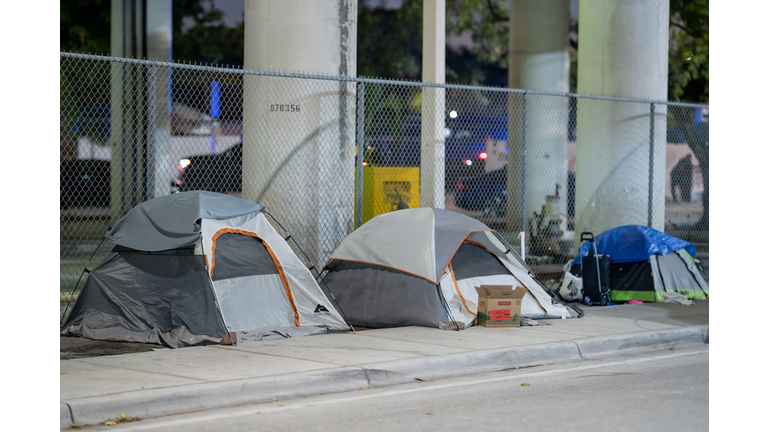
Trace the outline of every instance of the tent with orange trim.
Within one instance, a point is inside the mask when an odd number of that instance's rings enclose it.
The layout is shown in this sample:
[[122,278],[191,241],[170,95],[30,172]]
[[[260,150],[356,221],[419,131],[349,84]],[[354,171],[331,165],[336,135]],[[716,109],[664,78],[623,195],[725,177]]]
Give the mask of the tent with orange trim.
[[152,343],[178,347],[227,341],[248,335],[306,327],[345,329],[345,322],[320,289],[311,273],[264,216],[266,209],[258,204],[227,195],[202,191],[193,191],[159,197],[140,204],[128,212],[105,236],[117,246],[90,274],[61,331],[61,335],[71,335],[100,340]]
[[324,268],[323,289],[331,289],[349,324],[371,328],[411,326],[438,327],[440,322],[460,321],[466,326],[472,325],[476,319],[478,294],[474,287],[482,285],[510,285],[528,289],[522,301],[522,316],[535,319],[572,317],[566,308],[552,299],[535,279],[530,269],[506,241],[496,232],[477,220],[452,211],[430,208],[416,208],[396,211],[376,216],[344,239]]

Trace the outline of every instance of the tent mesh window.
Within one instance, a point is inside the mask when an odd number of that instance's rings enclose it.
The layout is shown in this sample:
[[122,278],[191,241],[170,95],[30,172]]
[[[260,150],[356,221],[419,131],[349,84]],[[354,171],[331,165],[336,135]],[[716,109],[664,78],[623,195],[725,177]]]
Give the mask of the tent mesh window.
[[457,280],[486,276],[499,275],[510,275],[509,271],[494,254],[490,253],[480,246],[467,243],[463,243],[458,249],[451,262],[455,275]]
[[212,265],[212,280],[215,281],[249,276],[279,274],[278,270],[272,257],[261,239],[255,237],[237,233],[224,233],[216,239],[214,254]]

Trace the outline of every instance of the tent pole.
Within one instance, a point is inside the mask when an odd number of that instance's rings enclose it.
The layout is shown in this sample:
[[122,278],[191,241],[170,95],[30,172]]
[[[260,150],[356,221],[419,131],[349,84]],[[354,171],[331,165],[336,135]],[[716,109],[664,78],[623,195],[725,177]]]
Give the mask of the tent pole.
[[200,242],[202,255],[204,259],[204,263],[206,271],[206,274],[210,283],[210,286],[214,296],[216,307],[220,314],[221,319],[225,329],[226,335],[230,340],[230,345],[235,346],[237,345],[234,340],[234,338],[230,335],[228,330],[229,328],[226,323],[215,288],[213,284],[212,277],[209,270],[207,260],[204,251],[204,247],[201,235]]
[[[350,328],[352,332],[356,334],[356,332],[351,324],[349,324],[349,321],[335,296],[332,292],[323,278],[321,281],[325,286],[328,291],[331,295],[338,308],[342,315],[345,321],[348,325]],[[318,279],[322,274],[322,273],[318,275]]]
[[[309,263],[311,267],[309,268],[310,272],[314,269],[318,275],[315,279],[317,280],[322,274],[315,266],[312,261],[294,238],[290,234],[284,226],[270,213],[265,208],[261,211],[270,216],[280,227],[286,234],[288,236],[283,240],[291,239]],[[324,285],[325,285],[332,297],[342,315],[344,319],[346,324],[350,327],[351,331],[356,334],[354,327],[350,324],[345,314],[339,304],[334,295],[323,279],[322,281]]]
[[450,309],[443,295],[441,288],[439,284],[436,284],[436,288],[437,290],[443,305],[446,310],[447,316],[454,324],[457,332],[460,331],[458,324],[450,311]]
[[64,318],[65,318],[69,308],[71,302],[71,298],[72,298],[81,280],[83,275],[86,271],[89,273],[91,272],[86,270],[96,253],[100,248],[106,238],[105,236],[99,244],[92,254],[82,272],[70,296],[70,297],[67,301],[67,305],[63,314],[60,320],[60,326],[63,325]]

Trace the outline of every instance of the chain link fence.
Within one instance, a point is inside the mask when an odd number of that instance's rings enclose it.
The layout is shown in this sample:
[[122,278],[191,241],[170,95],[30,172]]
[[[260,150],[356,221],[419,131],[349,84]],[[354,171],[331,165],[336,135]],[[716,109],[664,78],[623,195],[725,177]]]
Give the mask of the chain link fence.
[[583,231],[598,233],[625,224],[643,224],[695,243],[703,268],[708,269],[708,105],[643,101],[497,88],[275,73],[61,53],[60,128],[60,290],[63,302],[83,285],[83,269],[95,267],[112,247],[101,243],[107,230],[136,204],[154,197],[191,190],[209,190],[263,203],[301,245],[315,265],[321,267],[346,235],[376,215],[408,207],[435,206],[466,214],[494,228],[520,251],[524,239],[526,260],[542,279],[559,280],[564,262],[573,256]]

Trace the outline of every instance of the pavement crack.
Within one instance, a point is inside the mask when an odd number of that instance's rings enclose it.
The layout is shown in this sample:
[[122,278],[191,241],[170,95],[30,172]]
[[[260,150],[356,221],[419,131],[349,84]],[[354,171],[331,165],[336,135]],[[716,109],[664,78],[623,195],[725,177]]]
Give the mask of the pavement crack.
[[648,328],[640,324],[641,320],[635,319],[634,322],[636,326],[645,330],[652,331],[656,331],[660,329],[654,329]]
[[70,420],[70,424],[77,424],[74,418],[74,414],[71,407],[69,403],[63,402],[62,402],[67,408],[67,409],[69,413]]
[[207,380],[188,376],[180,375],[164,372],[152,371],[148,371],[143,369],[139,369],[120,366],[107,366],[96,363],[91,363],[85,360],[78,360],[80,362],[102,367],[107,368],[121,369],[140,372],[145,373],[153,373],[158,375],[169,376],[179,378],[188,379],[193,381],[202,382],[207,382]]
[[290,356],[274,354],[261,352],[257,352],[235,349],[237,348],[230,348],[231,350],[243,353],[257,355],[262,355],[275,357],[280,358],[285,358],[295,360],[305,361],[330,365],[335,367],[344,366],[337,363],[334,363],[312,359],[302,358]]
[[583,360],[587,360],[583,355],[580,349],[580,346],[574,341],[568,341],[571,343],[575,345],[579,354],[579,357]]
[[363,367],[361,368],[364,373],[366,381],[367,382],[369,387],[373,387],[373,385],[371,383],[370,377],[369,377],[367,368]]

